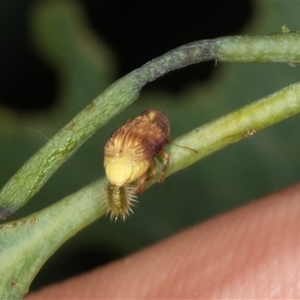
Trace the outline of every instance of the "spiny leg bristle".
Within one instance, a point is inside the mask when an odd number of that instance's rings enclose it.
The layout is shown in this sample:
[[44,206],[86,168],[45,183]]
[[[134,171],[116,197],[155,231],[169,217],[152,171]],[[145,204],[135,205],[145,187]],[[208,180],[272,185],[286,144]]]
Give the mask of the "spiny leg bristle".
[[132,214],[133,212],[132,207],[134,206],[134,202],[137,202],[133,187],[129,185],[125,185],[121,187],[119,187],[109,184],[107,188],[107,213],[111,212],[110,213],[110,219],[115,221],[120,217],[125,221],[127,216],[129,216],[131,212]]

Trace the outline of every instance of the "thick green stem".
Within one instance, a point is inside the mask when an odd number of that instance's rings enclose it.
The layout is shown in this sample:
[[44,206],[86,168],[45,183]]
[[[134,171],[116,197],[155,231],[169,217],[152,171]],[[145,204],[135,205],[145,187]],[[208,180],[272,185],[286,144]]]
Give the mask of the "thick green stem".
[[175,144],[187,146],[198,151],[197,154],[175,146],[170,146],[170,155],[172,159],[170,167],[167,172],[167,176],[175,172],[192,164],[196,161],[218,150],[243,138],[251,136],[260,130],[279,122],[300,112],[300,82],[283,89],[261,100],[252,103],[246,106],[201,127],[195,129],[191,132],[182,136],[174,141]]
[[[101,179],[45,209],[16,222],[7,223],[0,226],[0,239],[3,245],[0,259],[1,273],[6,275],[0,278],[0,286],[11,287],[11,294],[21,295],[26,292],[32,279],[46,260],[52,255],[59,246],[81,229],[94,221],[105,213],[107,197],[107,179]],[[250,136],[258,130],[283,120],[290,116],[300,112],[300,83],[296,83],[272,95],[236,111],[215,121],[194,130],[175,140],[177,144],[188,146],[198,151],[198,153],[193,152],[175,145],[170,145],[167,149],[170,153],[171,161],[167,176],[188,166],[198,160],[244,137]],[[5,296],[0,290],[0,298]],[[148,186],[155,183],[154,179]],[[40,242],[43,237],[43,243]]]
[[31,283],[34,277],[44,263],[62,243],[71,237],[82,228],[86,226],[102,215],[105,211],[104,200],[107,181],[103,179],[95,182],[49,207],[37,213],[32,214],[24,219],[1,225],[0,226],[1,256],[0,254],[1,275],[0,278],[0,299],[20,299],[20,295],[26,294]]

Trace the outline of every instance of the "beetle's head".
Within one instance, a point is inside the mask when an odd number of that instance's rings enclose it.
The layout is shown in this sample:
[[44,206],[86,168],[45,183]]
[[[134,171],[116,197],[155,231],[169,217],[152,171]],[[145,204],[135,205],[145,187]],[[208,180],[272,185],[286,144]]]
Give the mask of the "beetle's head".
[[147,161],[143,162],[137,162],[128,159],[122,156],[117,157],[104,157],[104,167],[109,181],[113,185],[120,187],[137,180],[148,170],[149,164]]

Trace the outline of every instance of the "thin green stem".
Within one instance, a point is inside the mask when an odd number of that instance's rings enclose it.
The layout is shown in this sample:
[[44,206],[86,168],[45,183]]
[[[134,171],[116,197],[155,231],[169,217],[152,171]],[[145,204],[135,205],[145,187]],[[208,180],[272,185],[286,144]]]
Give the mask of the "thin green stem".
[[173,70],[204,61],[211,60],[230,62],[271,62],[300,63],[299,45],[300,41],[300,33],[284,33],[265,36],[245,36],[227,37],[211,40],[203,40],[185,45],[171,51],[153,60],[119,80],[107,89],[54,136],[49,142],[27,161],[7,183],[0,192],[0,219],[12,213],[27,202],[46,182],[57,169],[90,137],[102,126],[138,98],[141,88],[147,83]]

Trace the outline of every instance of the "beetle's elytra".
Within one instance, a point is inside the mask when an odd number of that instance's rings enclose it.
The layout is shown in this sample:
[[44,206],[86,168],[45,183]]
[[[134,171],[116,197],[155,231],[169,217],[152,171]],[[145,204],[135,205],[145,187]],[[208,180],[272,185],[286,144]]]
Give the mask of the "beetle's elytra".
[[[156,172],[156,165],[155,158],[158,154],[167,161],[162,169],[159,182],[163,182],[165,178],[165,173],[169,165],[169,155],[162,147],[169,142],[170,134],[170,127],[168,118],[165,113],[156,110],[148,109],[141,113],[138,117],[129,120],[113,132],[106,144],[104,150],[104,167],[110,184],[107,195],[108,199],[108,209],[111,213],[111,218],[116,220],[120,215],[124,219],[130,212],[135,193],[142,193],[145,187],[145,183],[153,178]],[[133,187],[128,185],[132,183],[136,184]]]
[[137,182],[134,191],[140,193],[144,191],[145,182],[153,178],[156,172],[155,156],[160,155],[167,161],[162,170],[160,182],[164,181],[165,173],[169,165],[169,155],[162,147],[169,142],[170,134],[170,127],[168,118],[164,112],[148,109],[141,113],[138,117],[129,120],[113,132],[106,144],[104,150],[105,154],[104,161],[104,165],[107,177],[112,185],[120,187],[130,183]]

